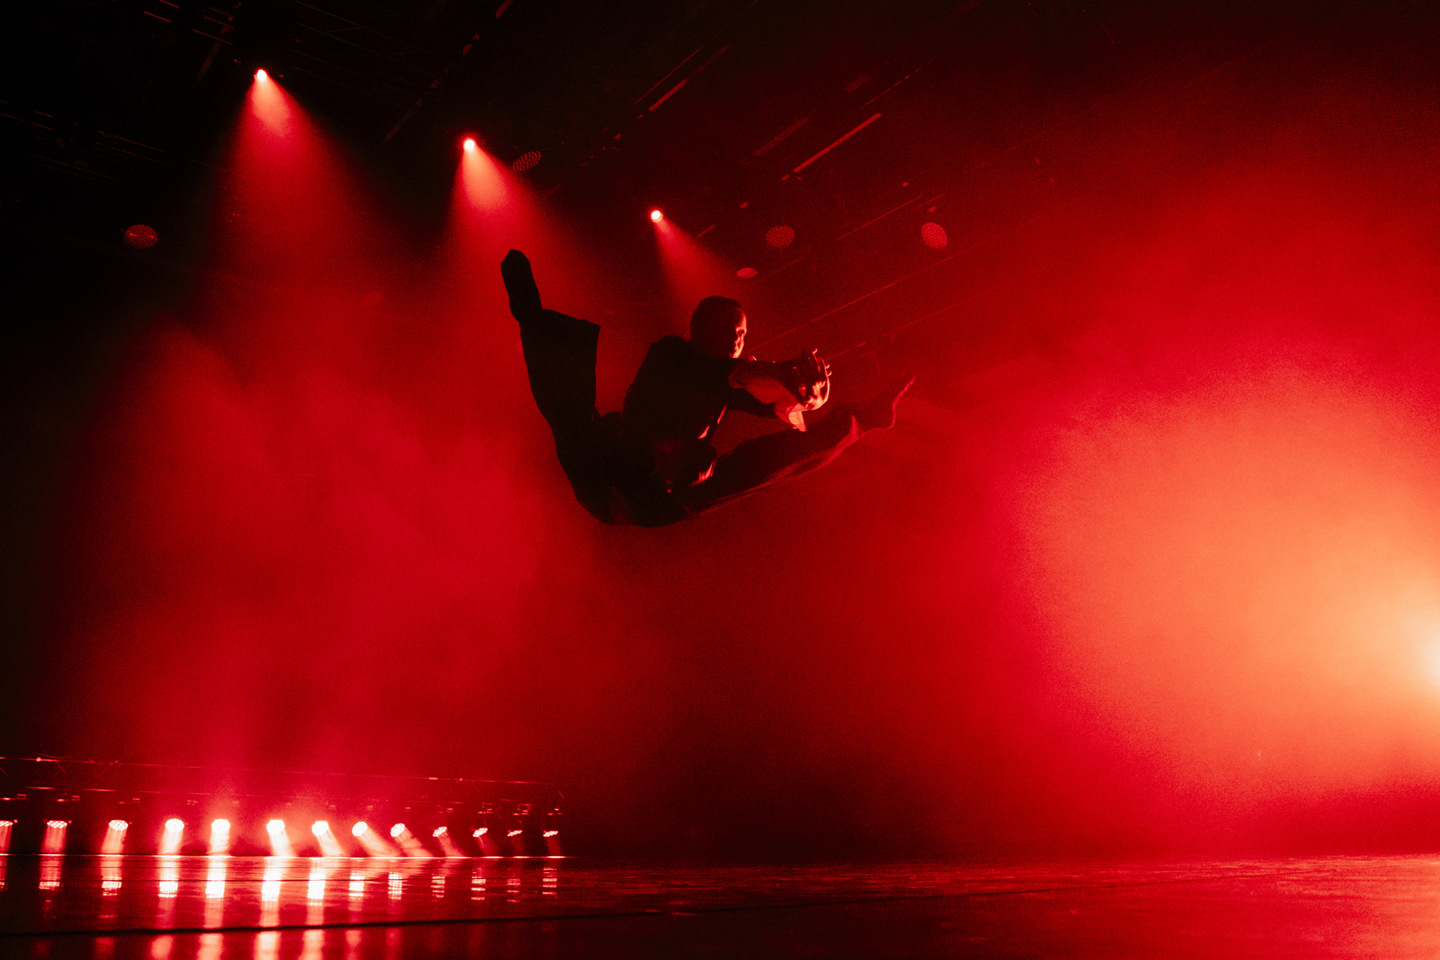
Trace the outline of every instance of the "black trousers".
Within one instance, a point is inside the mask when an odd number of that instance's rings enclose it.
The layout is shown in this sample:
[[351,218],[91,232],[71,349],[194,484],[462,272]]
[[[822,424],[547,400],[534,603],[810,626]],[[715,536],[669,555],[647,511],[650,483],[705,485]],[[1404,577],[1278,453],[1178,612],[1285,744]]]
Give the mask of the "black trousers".
[[601,522],[662,526],[719,506],[829,464],[864,432],[855,417],[841,406],[815,421],[807,431],[783,430],[744,442],[717,460],[712,477],[687,489],[671,491],[655,472],[652,452],[626,440],[617,413],[601,417],[595,406],[598,325],[551,310],[542,310],[518,321],[531,392],[554,437],[557,456],[578,501]]

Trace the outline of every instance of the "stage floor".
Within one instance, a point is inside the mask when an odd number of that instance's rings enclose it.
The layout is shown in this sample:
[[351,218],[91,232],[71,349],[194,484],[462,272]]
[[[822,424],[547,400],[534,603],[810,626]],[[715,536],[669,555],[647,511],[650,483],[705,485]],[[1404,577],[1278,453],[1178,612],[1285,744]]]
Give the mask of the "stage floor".
[[235,958],[584,957],[1246,957],[1434,957],[1440,954],[1440,861],[1440,855],[1273,860],[791,867],[642,867],[572,859],[428,860],[0,856],[0,957],[93,958]]

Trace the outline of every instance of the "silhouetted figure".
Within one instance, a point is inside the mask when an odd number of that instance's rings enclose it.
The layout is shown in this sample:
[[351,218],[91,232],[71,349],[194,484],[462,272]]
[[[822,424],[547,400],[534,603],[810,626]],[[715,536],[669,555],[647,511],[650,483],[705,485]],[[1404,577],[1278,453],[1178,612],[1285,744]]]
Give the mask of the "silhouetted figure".
[[[595,370],[599,326],[543,307],[528,258],[512,249],[500,264],[513,316],[517,319],[532,393],[554,436],[558,458],[580,503],[601,522],[662,526],[715,507],[829,463],[868,430],[892,427],[897,403],[914,380],[905,376],[871,403],[858,409],[838,408],[811,426],[803,416],[828,402],[830,369],[815,353],[783,364],[741,358],[748,323],[739,302],[719,296],[703,299],[693,314],[688,339],[668,335],[651,346],[618,412],[600,415],[595,407]],[[778,417],[790,427],[742,443],[718,458],[709,440],[728,408],[763,417]]]

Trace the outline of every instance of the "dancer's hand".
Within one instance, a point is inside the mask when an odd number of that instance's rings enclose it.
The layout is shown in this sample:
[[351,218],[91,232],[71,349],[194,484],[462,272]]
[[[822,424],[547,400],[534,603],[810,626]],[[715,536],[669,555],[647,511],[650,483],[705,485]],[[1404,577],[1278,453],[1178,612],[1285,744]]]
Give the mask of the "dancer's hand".
[[819,355],[817,350],[812,349],[808,354],[791,363],[795,384],[794,394],[802,409],[808,411],[816,410],[827,402],[829,397],[831,369],[827,362]]
[[777,416],[802,432],[806,429],[803,413],[822,407],[829,397],[830,366],[814,350],[805,356],[791,361],[778,363],[749,360],[741,360],[732,371],[729,380],[730,385],[746,390],[757,399],[772,406]]

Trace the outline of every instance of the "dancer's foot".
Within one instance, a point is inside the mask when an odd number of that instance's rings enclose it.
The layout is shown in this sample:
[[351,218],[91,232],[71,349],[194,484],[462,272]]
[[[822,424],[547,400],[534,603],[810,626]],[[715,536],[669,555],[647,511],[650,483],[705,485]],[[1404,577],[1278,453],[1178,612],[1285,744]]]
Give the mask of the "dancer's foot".
[[915,374],[906,372],[899,375],[893,380],[873,399],[856,411],[855,416],[861,427],[867,430],[892,428],[896,421],[896,409],[900,400],[915,382]]
[[508,294],[511,313],[518,320],[537,314],[542,310],[539,291],[534,279],[530,260],[521,252],[512,248],[501,262],[502,277]]

